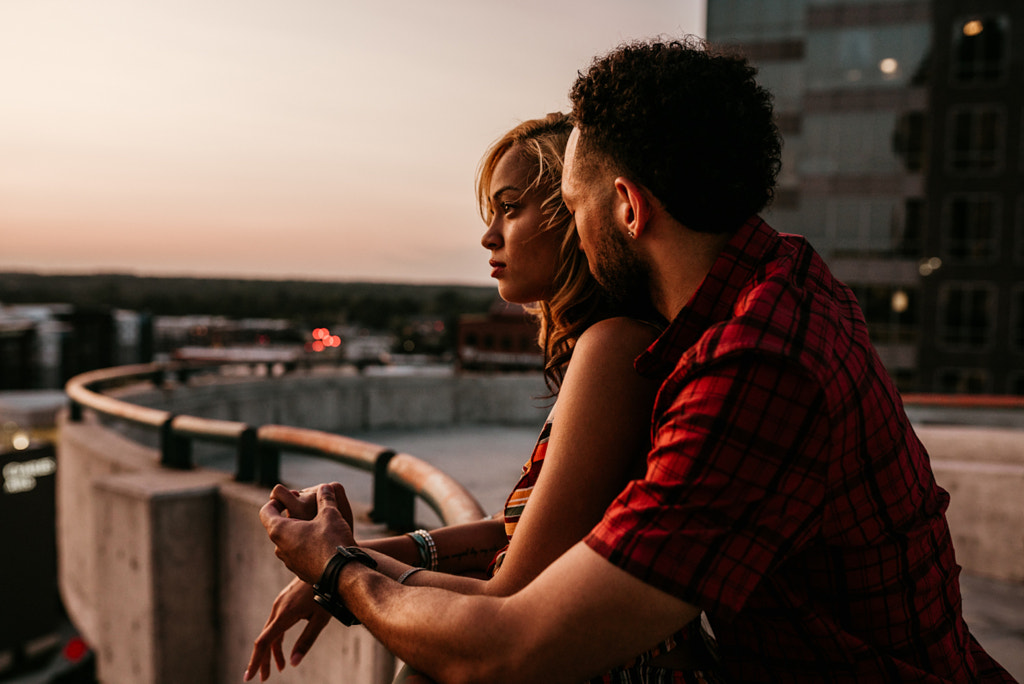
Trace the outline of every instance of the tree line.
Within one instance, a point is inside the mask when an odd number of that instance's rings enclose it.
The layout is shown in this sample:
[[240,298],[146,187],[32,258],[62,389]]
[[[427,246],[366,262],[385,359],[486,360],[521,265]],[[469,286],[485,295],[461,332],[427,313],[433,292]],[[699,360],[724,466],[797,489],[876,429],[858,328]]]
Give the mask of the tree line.
[[234,318],[276,318],[290,320],[300,325],[318,321],[356,325],[378,330],[397,330],[419,316],[434,317],[453,322],[460,314],[486,312],[497,299],[495,287],[456,285],[422,285],[390,283],[231,279],[139,276],[124,274],[78,275],[47,275],[31,273],[0,273],[0,304],[66,303],[83,310],[125,309],[159,315],[210,315]]

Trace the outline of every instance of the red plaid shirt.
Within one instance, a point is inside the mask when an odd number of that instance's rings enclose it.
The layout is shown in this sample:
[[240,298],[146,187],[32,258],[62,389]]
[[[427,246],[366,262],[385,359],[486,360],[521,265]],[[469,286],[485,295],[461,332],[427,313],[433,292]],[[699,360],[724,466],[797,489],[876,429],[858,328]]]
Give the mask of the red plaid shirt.
[[690,302],[636,364],[639,372],[664,378],[654,409],[647,475],[629,484],[585,541],[596,551],[640,579],[708,612],[729,677],[738,682],[925,682],[1014,681],[979,647],[962,619],[958,572],[945,515],[949,495],[935,483],[927,454],[910,425],[897,392],[872,346],[853,292],[834,279],[821,259],[800,236],[780,235],[755,216],[733,237]]

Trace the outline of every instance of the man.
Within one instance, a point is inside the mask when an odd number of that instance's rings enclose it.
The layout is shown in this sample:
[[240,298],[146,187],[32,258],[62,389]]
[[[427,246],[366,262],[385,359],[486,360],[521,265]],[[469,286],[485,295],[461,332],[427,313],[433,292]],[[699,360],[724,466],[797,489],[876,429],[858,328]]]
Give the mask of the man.
[[[360,562],[345,562],[327,587],[395,654],[441,682],[582,681],[655,645],[705,610],[715,631],[726,673],[736,681],[867,682],[1013,681],[974,641],[961,616],[958,571],[944,514],[949,496],[934,483],[927,456],[904,414],[898,394],[873,350],[857,302],[801,237],[779,235],[755,215],[769,202],[779,166],[779,142],[768,93],[755,84],[753,69],[740,59],[712,54],[696,43],[630,44],[595,62],[571,90],[575,130],[567,147],[562,189],[593,271],[606,288],[628,300],[645,294],[671,324],[636,364],[638,371],[662,380],[652,422],[653,442],[645,478],[628,484],[596,528],[524,589],[509,598],[467,596],[398,584]],[[308,522],[284,516],[285,504],[274,500],[260,512],[279,556],[299,578],[318,583],[336,548],[355,544],[332,487],[319,488],[317,517]]]

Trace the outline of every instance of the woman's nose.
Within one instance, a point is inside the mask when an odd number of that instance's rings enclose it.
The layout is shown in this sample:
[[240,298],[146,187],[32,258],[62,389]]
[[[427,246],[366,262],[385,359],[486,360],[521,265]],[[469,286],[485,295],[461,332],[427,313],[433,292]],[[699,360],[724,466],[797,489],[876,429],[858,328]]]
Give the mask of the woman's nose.
[[501,237],[500,232],[497,228],[497,222],[493,217],[481,239],[481,244],[485,249],[492,250],[501,246]]

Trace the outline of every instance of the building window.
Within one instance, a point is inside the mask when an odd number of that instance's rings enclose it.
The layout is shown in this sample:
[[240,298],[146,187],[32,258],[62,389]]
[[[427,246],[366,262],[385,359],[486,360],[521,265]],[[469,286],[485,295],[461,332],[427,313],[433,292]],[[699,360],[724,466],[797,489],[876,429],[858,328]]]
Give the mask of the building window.
[[927,117],[923,112],[908,112],[899,118],[893,133],[892,143],[894,152],[903,160],[904,168],[910,172],[918,172],[922,170],[924,161]]
[[988,193],[976,193],[974,194],[954,194],[947,199],[943,218],[942,240],[944,256],[952,263],[978,263],[991,262],[998,257],[999,226],[1001,221],[1001,204],[998,196]]
[[1014,243],[1013,251],[1017,262],[1024,263],[1024,194],[1017,199],[1016,213]]
[[1006,72],[1009,49],[1008,41],[1009,29],[1009,22],[1006,16],[972,16],[961,18],[954,23],[953,32],[953,80],[962,83],[989,83],[1001,79]]
[[919,298],[917,289],[882,285],[860,285],[853,288],[864,315],[872,342],[878,345],[885,344],[904,344],[916,342],[919,323]]
[[951,170],[960,173],[996,172],[1001,168],[1005,131],[1005,124],[1002,110],[995,106],[976,106],[955,109],[950,112],[948,156]]
[[840,196],[827,200],[827,229],[834,254],[838,256],[892,256],[900,251],[902,243],[900,210],[902,206],[898,198],[886,197]]
[[842,111],[807,114],[804,118],[797,172],[801,176],[817,175],[826,176],[873,176],[904,173],[907,169],[906,153],[911,141],[902,139],[897,131],[899,123],[895,112],[886,110],[870,111]]
[[902,233],[897,236],[895,243],[895,252],[898,256],[919,258],[923,253],[923,243],[922,245],[925,214],[925,201],[919,198],[909,198],[904,201],[902,224]]
[[807,83],[810,90],[835,89],[898,88],[912,85],[917,81],[926,62],[931,42],[931,28],[927,21],[900,21],[889,25],[853,25],[847,21],[845,25],[811,30],[807,35],[806,51]]
[[971,368],[943,368],[936,373],[937,391],[944,394],[982,394],[991,392],[991,382],[989,373],[985,369]]
[[1017,285],[1014,289],[1012,296],[1011,317],[1011,346],[1018,351],[1024,352],[1024,285]]
[[996,304],[996,293],[991,286],[980,284],[950,284],[941,288],[939,294],[939,307],[940,323],[939,338],[941,346],[949,350],[958,351],[968,350],[973,351],[983,350],[992,344],[994,335]]

